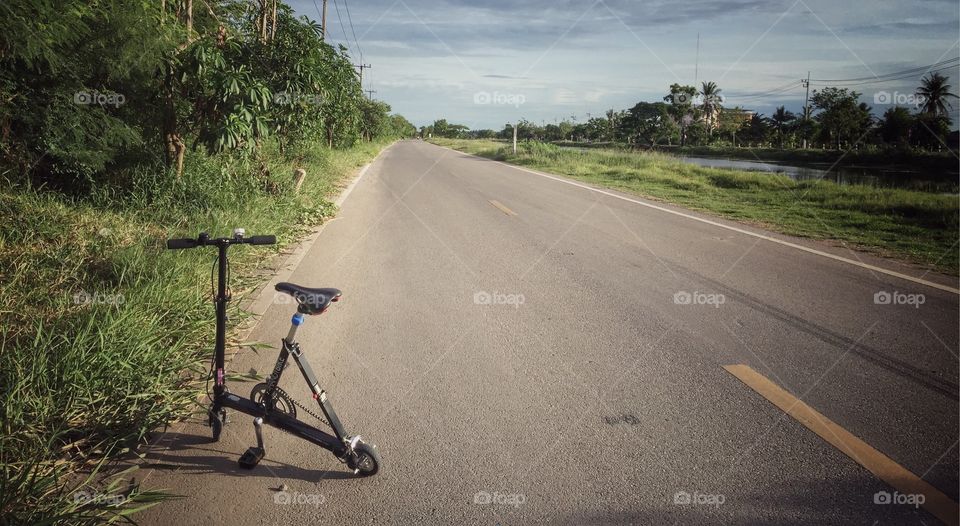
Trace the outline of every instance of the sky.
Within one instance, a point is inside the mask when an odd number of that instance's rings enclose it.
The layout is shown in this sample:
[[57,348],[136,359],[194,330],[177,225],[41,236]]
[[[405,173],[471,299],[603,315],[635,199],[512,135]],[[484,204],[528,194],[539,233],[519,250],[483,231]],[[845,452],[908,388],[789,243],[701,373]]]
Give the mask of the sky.
[[[797,113],[804,106],[805,90],[799,80],[811,74],[811,91],[832,84],[854,88],[879,116],[896,101],[909,106],[923,69],[903,80],[877,81],[877,77],[960,58],[960,3],[956,0],[783,0],[596,0],[462,1],[458,0],[328,0],[329,41],[345,45],[357,64],[371,64],[363,73],[363,87],[420,127],[441,118],[477,129],[499,129],[522,118],[539,124],[574,118],[578,123],[611,109],[625,110],[639,101],[661,101],[672,83],[691,84],[713,81],[721,88],[725,107],[739,106],[769,115],[779,104]],[[296,13],[319,21],[321,0],[291,0]],[[950,77],[951,92],[958,93],[960,72],[954,60],[941,73]],[[953,103],[954,128],[960,119],[960,102]],[[847,83],[825,82],[836,79],[865,79]]]

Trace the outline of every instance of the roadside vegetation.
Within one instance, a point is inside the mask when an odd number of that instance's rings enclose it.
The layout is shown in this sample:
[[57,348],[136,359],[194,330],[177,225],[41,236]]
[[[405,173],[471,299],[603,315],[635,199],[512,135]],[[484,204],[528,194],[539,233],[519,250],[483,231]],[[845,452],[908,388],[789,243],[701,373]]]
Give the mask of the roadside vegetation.
[[[250,234],[277,234],[281,247],[336,211],[328,200],[341,182],[393,140],[415,133],[414,127],[385,104],[364,97],[349,54],[325,44],[315,22],[294,18],[290,7],[280,2],[241,1],[183,2],[70,1],[51,3],[16,0],[6,3],[0,26],[0,254],[0,408],[0,524],[92,524],[128,520],[138,508],[156,503],[164,495],[141,491],[130,472],[117,473],[111,463],[120,455],[132,455],[157,427],[191,413],[204,386],[213,340],[209,253],[163,250],[166,238],[194,236],[201,230],[221,236],[240,226]],[[255,287],[255,271],[272,249],[238,249],[231,259],[235,298]],[[295,168],[307,171],[299,192],[293,179]],[[233,322],[246,318],[238,309],[230,315]]]
[[784,175],[702,167],[686,163],[668,155],[652,152],[632,152],[598,149],[577,150],[533,141],[521,142],[515,155],[510,146],[501,141],[436,138],[433,142],[469,153],[567,176],[586,182],[617,189],[761,226],[790,235],[839,241],[882,254],[895,256],[953,274],[958,270],[958,237],[960,233],[960,217],[958,196],[858,185],[839,185],[829,181],[815,180],[796,181]]
[[779,105],[769,116],[728,102],[717,83],[708,81],[699,86],[672,84],[660,101],[639,101],[628,109],[610,109],[601,116],[590,116],[580,122],[573,117],[552,123],[537,123],[522,119],[499,130],[483,129],[476,130],[442,119],[420,129],[422,137],[490,139],[512,139],[515,129],[519,140],[548,142],[571,146],[654,150],[686,155],[701,155],[782,161],[793,163],[818,163],[904,165],[952,174],[956,178],[960,134],[951,128],[950,114],[958,96],[950,91],[949,78],[938,72],[952,69],[953,59],[934,65],[931,72],[917,79],[918,85],[907,104],[895,105],[890,93],[878,91],[872,93],[877,109],[862,101],[864,94],[849,87],[821,86],[812,88],[809,103],[796,114]]

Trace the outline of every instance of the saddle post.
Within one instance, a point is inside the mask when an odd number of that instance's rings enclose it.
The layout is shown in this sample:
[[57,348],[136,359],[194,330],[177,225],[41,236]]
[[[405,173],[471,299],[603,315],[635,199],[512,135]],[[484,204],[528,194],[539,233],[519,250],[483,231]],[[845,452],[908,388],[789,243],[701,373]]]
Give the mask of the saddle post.
[[299,327],[305,322],[303,314],[298,312],[293,315],[291,322],[291,326],[287,336],[285,340],[288,344],[292,346],[295,342],[295,337]]

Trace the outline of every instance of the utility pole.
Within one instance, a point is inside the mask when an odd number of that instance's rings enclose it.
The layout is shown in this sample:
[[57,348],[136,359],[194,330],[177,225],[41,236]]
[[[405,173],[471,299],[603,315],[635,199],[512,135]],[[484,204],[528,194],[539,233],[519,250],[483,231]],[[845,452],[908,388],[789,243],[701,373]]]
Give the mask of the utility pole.
[[368,94],[368,98],[372,100],[372,98],[373,94],[377,92],[376,90],[362,90]]
[[697,83],[698,77],[698,66],[699,60],[700,38],[700,34],[698,31],[697,40],[696,52],[695,67],[694,86],[695,88]]
[[513,126],[513,154],[516,155],[517,151],[517,131],[519,123],[518,123]]
[[327,6],[328,0],[322,0],[322,18],[321,23],[322,35],[322,39],[325,40],[327,33],[326,27],[327,27],[326,23],[327,13]]
[[804,120],[805,124],[803,144],[803,149],[807,149],[807,137],[806,135],[809,128],[809,101],[810,79],[810,73],[808,70],[808,75],[806,79],[801,81],[806,88],[806,92],[804,108]]
[[356,64],[353,66],[359,68],[359,72],[360,72],[359,78],[361,86],[362,88],[363,70],[366,69],[373,67],[369,64],[364,64],[360,63],[362,64]]

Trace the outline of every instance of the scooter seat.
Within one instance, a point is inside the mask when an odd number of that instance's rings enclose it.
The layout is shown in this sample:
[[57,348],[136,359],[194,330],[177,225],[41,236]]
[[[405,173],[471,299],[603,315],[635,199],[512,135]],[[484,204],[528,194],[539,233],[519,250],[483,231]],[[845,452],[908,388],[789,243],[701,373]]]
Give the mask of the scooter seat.
[[296,299],[298,303],[298,312],[309,315],[319,314],[326,310],[332,302],[338,301],[342,294],[341,290],[334,288],[311,288],[305,287],[291,283],[283,282],[275,286],[276,290],[290,295]]

